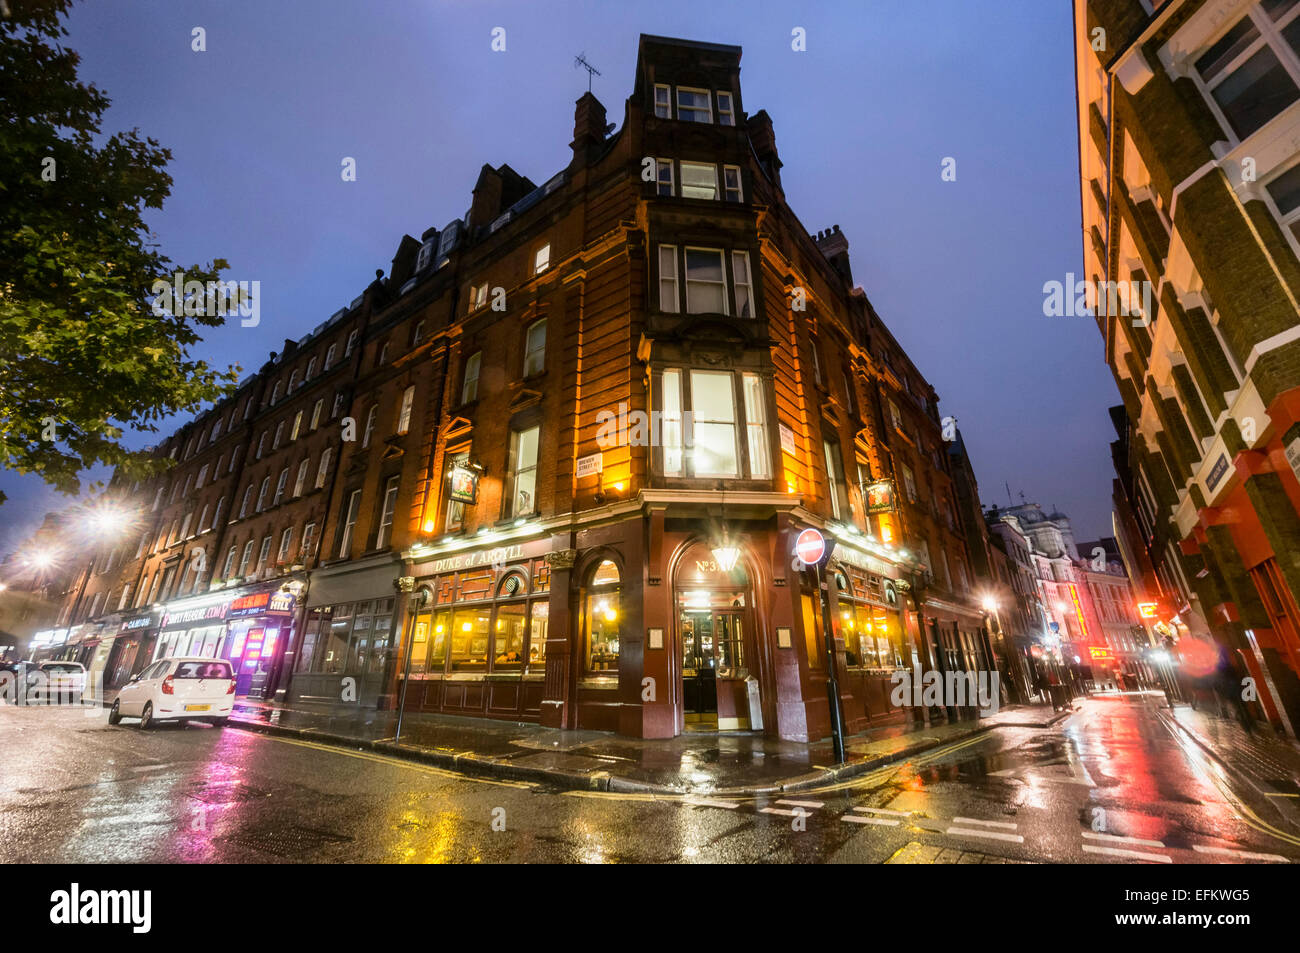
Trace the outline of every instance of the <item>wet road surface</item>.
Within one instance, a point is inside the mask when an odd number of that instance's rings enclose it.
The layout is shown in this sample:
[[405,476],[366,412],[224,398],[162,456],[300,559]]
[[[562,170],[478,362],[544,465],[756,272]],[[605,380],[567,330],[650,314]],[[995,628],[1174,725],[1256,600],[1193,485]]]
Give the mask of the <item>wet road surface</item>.
[[72,708],[0,708],[0,862],[535,862],[1176,863],[1300,861],[1300,825],[1282,808],[1266,803],[1166,726],[1157,704],[1138,695],[1088,699],[1076,714],[1050,729],[998,728],[842,783],[793,795],[727,800],[553,791],[537,785],[464,778],[443,770],[380,755],[227,728],[165,726],[145,733],[129,721],[111,728],[100,714]]

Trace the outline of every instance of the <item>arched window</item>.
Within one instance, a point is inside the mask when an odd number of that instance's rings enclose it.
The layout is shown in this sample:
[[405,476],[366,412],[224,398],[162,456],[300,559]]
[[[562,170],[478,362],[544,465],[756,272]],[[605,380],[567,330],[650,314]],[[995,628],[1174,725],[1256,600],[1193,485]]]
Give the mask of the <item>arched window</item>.
[[351,355],[354,349],[359,332],[358,330],[353,330],[349,336],[346,344],[344,356],[346,357]]
[[278,402],[280,398],[282,389],[282,381],[277,381],[274,386],[270,403],[274,404]]
[[300,373],[296,368],[292,373],[288,384],[287,393],[292,393],[297,388],[299,380]]
[[333,365],[337,350],[337,344],[331,344],[327,350],[324,362],[324,369],[328,370]]
[[317,359],[314,355],[309,361],[306,370],[305,377],[305,381],[309,380],[314,376],[317,364]]
[[621,578],[618,568],[611,560],[604,560],[596,567],[587,586],[583,616],[583,628],[586,635],[588,655],[587,669],[590,674],[600,677],[617,675],[622,618],[620,601]]

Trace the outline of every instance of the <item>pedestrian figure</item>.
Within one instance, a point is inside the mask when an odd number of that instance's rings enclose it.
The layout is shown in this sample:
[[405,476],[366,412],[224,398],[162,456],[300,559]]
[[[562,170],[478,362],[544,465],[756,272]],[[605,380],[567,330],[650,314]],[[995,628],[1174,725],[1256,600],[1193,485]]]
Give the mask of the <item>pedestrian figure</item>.
[[1234,663],[1233,653],[1225,646],[1219,646],[1218,665],[1214,674],[1214,688],[1221,717],[1228,717],[1223,714],[1223,702],[1226,700],[1234,711],[1244,731],[1249,735],[1253,734],[1253,718],[1243,697],[1241,679]]

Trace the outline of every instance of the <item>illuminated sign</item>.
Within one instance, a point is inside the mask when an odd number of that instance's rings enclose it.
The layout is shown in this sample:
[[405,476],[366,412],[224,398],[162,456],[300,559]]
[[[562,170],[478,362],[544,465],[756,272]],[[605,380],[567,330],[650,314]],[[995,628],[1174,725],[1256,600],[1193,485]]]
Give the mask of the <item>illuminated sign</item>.
[[869,514],[892,512],[894,508],[894,488],[892,482],[887,480],[883,480],[868,484],[865,488],[867,500],[867,509]]
[[1096,647],[1089,647],[1089,653],[1092,659],[1100,661],[1112,659],[1112,654],[1108,648]]
[[228,618],[236,618],[271,613],[292,613],[294,605],[294,594],[278,591],[257,593],[239,598],[230,604]]
[[1079,623],[1082,634],[1086,637],[1088,633],[1084,617],[1080,600],[1078,595],[1077,588],[1074,584],[1070,584],[1069,588],[1076,616]]
[[516,560],[523,556],[523,545],[514,545],[482,550],[476,552],[434,560],[430,566],[430,573],[435,574],[489,565],[497,565]]
[[195,622],[216,619],[224,619],[229,603],[223,602],[216,604],[180,611],[169,612],[163,615],[161,622],[162,627],[179,624],[187,624]]
[[795,553],[805,565],[814,565],[820,563],[826,551],[825,539],[821,533],[815,529],[809,528],[801,531],[796,540]]
[[1155,618],[1157,613],[1157,604],[1153,603],[1142,603],[1138,605],[1139,615],[1143,618]]
[[477,471],[463,464],[456,463],[449,470],[449,498],[453,501],[471,504],[476,504],[479,475]]

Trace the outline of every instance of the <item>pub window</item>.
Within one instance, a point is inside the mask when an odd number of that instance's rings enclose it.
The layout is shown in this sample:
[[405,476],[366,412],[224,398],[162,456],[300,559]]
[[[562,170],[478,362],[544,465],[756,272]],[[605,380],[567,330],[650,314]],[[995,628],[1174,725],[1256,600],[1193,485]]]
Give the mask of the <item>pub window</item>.
[[598,565],[593,573],[588,586],[583,615],[583,624],[587,636],[588,656],[587,673],[597,676],[611,676],[617,674],[621,631],[620,604],[621,579],[617,565],[606,559]]
[[352,538],[358,516],[362,491],[358,489],[351,492],[345,512],[345,517],[340,534],[340,542],[338,553],[338,558],[346,558],[350,553]]
[[717,91],[718,116],[720,125],[729,126],[734,126],[735,122],[734,107],[731,93],[726,91]]
[[489,653],[491,603],[480,606],[458,608],[453,615],[450,649],[450,669],[454,672],[486,672]]
[[509,489],[503,518],[526,516],[537,511],[536,488],[539,435],[539,425],[526,429],[513,431],[511,435]]
[[476,351],[466,360],[462,385],[461,404],[468,404],[476,401],[481,365],[481,351]]
[[654,87],[654,113],[657,118],[671,118],[670,87],[666,84],[656,84]]
[[681,189],[680,193],[682,197],[712,200],[718,199],[717,167],[712,164],[682,161],[680,167]]
[[527,602],[522,598],[527,592],[526,578],[520,573],[510,573],[502,581],[498,589],[498,599],[511,601],[497,601],[493,626],[492,671],[522,671],[525,659],[527,627]]
[[540,319],[532,324],[527,330],[523,374],[525,378],[540,374],[545,368],[546,335],[547,327],[546,319]]
[[402,400],[400,407],[399,418],[396,434],[406,434],[409,430],[415,390],[414,385],[410,385],[404,390]]
[[706,123],[712,123],[711,97],[710,91],[679,86],[676,91],[677,101],[677,116],[678,120]]
[[677,259],[677,246],[660,244],[659,249],[659,266],[660,310],[669,313],[676,313],[680,311],[678,282]]
[[657,195],[665,197],[670,197],[674,195],[674,176],[672,159],[656,159],[656,171]]

